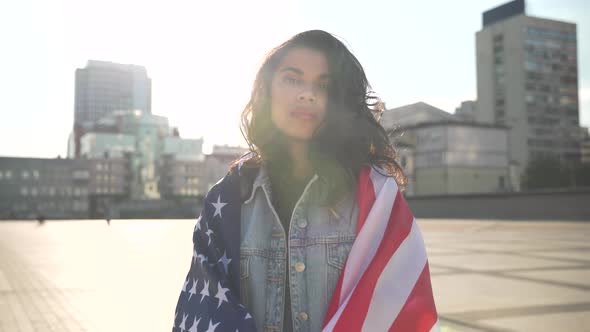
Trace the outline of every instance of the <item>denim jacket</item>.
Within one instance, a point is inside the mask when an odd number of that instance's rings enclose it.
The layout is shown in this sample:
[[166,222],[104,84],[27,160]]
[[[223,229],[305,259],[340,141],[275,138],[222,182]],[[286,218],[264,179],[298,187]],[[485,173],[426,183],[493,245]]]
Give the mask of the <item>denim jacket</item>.
[[332,208],[322,207],[320,203],[327,193],[327,183],[316,175],[310,180],[296,204],[291,217],[288,237],[271,202],[272,193],[268,172],[263,166],[255,178],[251,192],[241,208],[240,283],[242,302],[254,318],[258,331],[281,331],[283,326],[283,318],[285,298],[286,263],[289,267],[289,274],[293,330],[297,332],[310,331],[321,331],[329,304],[340,274],[356,236],[356,231],[359,211],[355,201],[355,190],[351,189],[345,197]]

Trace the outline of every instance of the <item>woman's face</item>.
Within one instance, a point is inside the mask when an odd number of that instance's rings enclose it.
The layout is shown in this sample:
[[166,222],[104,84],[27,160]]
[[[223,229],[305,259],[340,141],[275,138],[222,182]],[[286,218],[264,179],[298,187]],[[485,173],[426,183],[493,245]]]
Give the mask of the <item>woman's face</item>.
[[325,117],[327,100],[327,90],[329,81],[328,64],[324,53],[307,48],[294,48],[287,53],[279,64],[273,76],[271,84],[271,116],[273,124],[286,136],[291,140],[296,141],[308,142],[322,123]]

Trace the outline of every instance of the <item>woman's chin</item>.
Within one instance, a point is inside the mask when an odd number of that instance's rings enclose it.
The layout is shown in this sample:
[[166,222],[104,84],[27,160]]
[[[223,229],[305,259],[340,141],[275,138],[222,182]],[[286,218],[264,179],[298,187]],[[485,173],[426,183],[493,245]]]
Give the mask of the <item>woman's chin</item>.
[[286,137],[288,141],[300,143],[308,143],[312,140],[313,134],[305,132],[304,133],[300,132],[297,132],[293,133],[286,133]]

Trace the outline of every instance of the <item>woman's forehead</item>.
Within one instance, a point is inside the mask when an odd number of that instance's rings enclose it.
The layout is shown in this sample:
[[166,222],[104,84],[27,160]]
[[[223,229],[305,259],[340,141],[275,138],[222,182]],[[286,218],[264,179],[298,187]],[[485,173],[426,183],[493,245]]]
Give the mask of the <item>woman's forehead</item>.
[[277,72],[288,71],[294,72],[301,75],[326,76],[329,74],[329,68],[326,56],[320,51],[308,48],[299,47],[289,50],[287,53],[281,60],[277,68]]

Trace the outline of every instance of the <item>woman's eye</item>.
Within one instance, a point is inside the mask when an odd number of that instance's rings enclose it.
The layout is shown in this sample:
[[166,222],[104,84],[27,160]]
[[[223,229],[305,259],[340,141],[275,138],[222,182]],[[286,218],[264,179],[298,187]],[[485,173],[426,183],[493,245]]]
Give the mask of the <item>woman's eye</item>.
[[319,83],[318,86],[319,89],[323,91],[326,91],[328,88],[329,87],[328,83]]
[[288,76],[283,78],[283,82],[290,85],[298,85],[300,81],[301,80],[291,77]]

